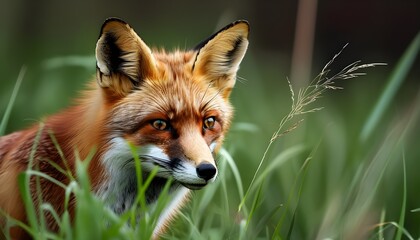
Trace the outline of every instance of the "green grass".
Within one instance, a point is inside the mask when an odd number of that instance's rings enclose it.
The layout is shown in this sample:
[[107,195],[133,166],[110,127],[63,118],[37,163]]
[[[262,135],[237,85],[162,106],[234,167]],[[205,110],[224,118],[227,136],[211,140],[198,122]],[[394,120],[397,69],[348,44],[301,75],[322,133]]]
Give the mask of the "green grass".
[[[386,89],[377,98],[377,104],[360,118],[368,119],[357,124],[342,115],[361,107],[352,102],[352,97],[348,97],[347,102],[335,103],[333,98],[338,96],[323,92],[336,85],[326,85],[321,88],[325,107],[322,111],[314,103],[312,90],[323,84],[317,80],[296,95],[288,89],[282,92],[285,96],[292,94],[292,103],[282,103],[278,101],[266,101],[269,95],[262,91],[241,84],[236,91],[233,101],[238,107],[236,120],[226,143],[219,155],[220,174],[216,182],[203,190],[195,192],[193,198],[163,237],[165,239],[389,239],[420,238],[418,227],[420,221],[417,184],[420,180],[416,170],[419,166],[418,138],[414,132],[419,132],[420,92],[406,103],[398,103],[398,115],[393,109],[393,102],[412,65],[413,60],[419,52],[420,40],[418,35],[391,74]],[[72,181],[66,186],[56,182],[64,188],[67,196],[64,205],[68,205],[72,193],[77,201],[74,225],[70,224],[69,212],[65,211],[62,216],[58,216],[48,203],[35,204],[29,196],[29,178],[56,180],[40,172],[30,162],[28,170],[19,176],[19,183],[29,221],[28,226],[10,219],[3,234],[8,238],[7,228],[15,224],[22,226],[37,239],[149,239],[158,216],[169,199],[165,191],[153,208],[146,206],[144,196],[139,194],[136,204],[125,214],[118,216],[109,210],[91,193],[89,180],[86,171],[90,157],[76,161],[76,176],[71,176]],[[37,215],[36,211],[49,212],[55,217],[61,229],[57,234],[47,231],[44,218]],[[23,77],[21,73],[6,109],[0,129],[3,134]],[[266,106],[263,110],[243,108],[251,91],[256,105]],[[263,65],[251,64],[242,68],[263,73],[268,72]],[[138,178],[138,193],[144,192],[151,180]],[[285,109],[293,109],[286,117],[277,119],[271,109],[278,109],[279,113]],[[357,98],[372,94],[370,89],[360,87]],[[262,121],[244,121],[258,111]],[[134,154],[137,174],[142,171],[138,160]],[[310,108],[293,112],[302,104]],[[363,87],[368,77],[357,85]],[[61,61],[58,68],[67,68]],[[341,111],[333,110],[336,105]],[[273,130],[266,126],[274,126]]]
[[23,80],[24,75],[26,71],[26,67],[22,67],[18,77],[9,102],[5,111],[3,115],[2,120],[0,124],[0,136],[4,135],[7,123],[9,119],[11,111],[21,84]]

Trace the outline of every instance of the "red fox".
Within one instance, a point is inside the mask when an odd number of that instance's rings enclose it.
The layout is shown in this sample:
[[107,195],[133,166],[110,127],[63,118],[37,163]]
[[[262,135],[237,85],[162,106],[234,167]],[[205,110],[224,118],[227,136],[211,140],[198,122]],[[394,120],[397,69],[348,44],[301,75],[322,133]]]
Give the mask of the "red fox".
[[[117,18],[111,18],[104,21],[96,47],[96,58],[97,64],[96,77],[75,105],[55,115],[46,118],[34,157],[34,164],[43,172],[65,184],[70,180],[50,162],[74,172],[76,154],[83,160],[95,147],[96,151],[91,160],[88,171],[94,193],[111,209],[119,215],[131,207],[136,197],[137,191],[133,157],[129,144],[137,147],[144,177],[157,165],[159,169],[145,196],[149,205],[156,200],[168,178],[174,178],[170,190],[170,202],[159,218],[158,222],[153,234],[155,238],[162,234],[169,223],[187,200],[191,190],[201,189],[216,179],[218,171],[214,156],[220,148],[231,121],[233,110],[229,100],[229,96],[234,86],[238,69],[248,47],[249,26],[247,21],[241,20],[231,23],[199,44],[192,50],[167,53],[163,50],[151,50],[127,23]],[[20,221],[27,222],[24,206],[18,189],[17,176],[27,168],[29,158],[39,126],[32,127],[0,138],[0,207],[3,212]],[[64,190],[50,181],[41,181],[42,201],[50,203],[59,214],[63,213]],[[10,230],[11,237],[15,239],[29,238],[28,233],[17,227]],[[46,216],[49,229],[56,232],[58,227],[51,215]],[[72,200],[68,210],[73,218],[75,204]],[[61,156],[52,138],[52,134],[58,143],[64,156]],[[38,201],[35,189],[31,189],[34,202]],[[0,214],[0,228],[6,220]]]

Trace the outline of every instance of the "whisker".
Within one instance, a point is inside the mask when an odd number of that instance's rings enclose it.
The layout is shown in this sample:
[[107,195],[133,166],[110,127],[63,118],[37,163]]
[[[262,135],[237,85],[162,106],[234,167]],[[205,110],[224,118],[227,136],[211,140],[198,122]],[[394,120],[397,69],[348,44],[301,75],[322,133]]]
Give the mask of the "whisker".
[[243,84],[244,84],[249,81],[243,77],[239,76],[237,76],[238,83],[239,82]]

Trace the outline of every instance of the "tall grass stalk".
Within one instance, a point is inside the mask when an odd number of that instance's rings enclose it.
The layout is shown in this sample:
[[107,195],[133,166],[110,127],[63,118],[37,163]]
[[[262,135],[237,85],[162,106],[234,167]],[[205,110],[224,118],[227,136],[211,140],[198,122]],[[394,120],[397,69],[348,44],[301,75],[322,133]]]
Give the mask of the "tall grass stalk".
[[[360,61],[353,62],[331,77],[327,76],[330,72],[330,66],[342,52],[347,45],[345,45],[324,67],[319,75],[315,79],[311,81],[307,87],[299,89],[297,96],[295,96],[291,82],[288,80],[292,103],[291,109],[289,113],[281,119],[278,129],[273,134],[265,150],[244,197],[239,204],[238,211],[240,211],[244,205],[262,166],[273,143],[279,138],[297,128],[304,118],[293,120],[297,117],[303,116],[303,115],[321,110],[323,108],[314,108],[310,107],[326,90],[330,89],[332,90],[341,89],[341,87],[335,85],[335,81],[350,79],[366,74],[358,71],[366,68],[384,65],[383,63],[360,64]],[[290,127],[284,130],[286,124],[290,124]]]

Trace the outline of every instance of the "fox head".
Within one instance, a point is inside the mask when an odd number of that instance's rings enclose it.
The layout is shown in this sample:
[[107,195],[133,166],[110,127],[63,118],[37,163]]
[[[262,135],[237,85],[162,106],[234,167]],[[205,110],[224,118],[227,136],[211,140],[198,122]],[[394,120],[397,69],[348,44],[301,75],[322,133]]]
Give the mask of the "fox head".
[[229,128],[233,110],[229,100],[229,96],[235,83],[237,71],[247,49],[249,26],[246,21],[237,21],[220,30],[191,50],[166,53],[162,50],[151,50],[129,25],[120,19],[113,18],[107,20],[102,27],[96,49],[97,71],[96,77],[104,103],[108,107],[105,124],[109,144],[103,160],[110,173],[134,163],[128,143],[137,147],[143,170],[147,172],[158,166],[158,177],[167,178],[171,177],[177,182],[191,189],[199,189],[215,179],[218,172],[214,156],[221,145],[225,134]]

